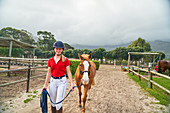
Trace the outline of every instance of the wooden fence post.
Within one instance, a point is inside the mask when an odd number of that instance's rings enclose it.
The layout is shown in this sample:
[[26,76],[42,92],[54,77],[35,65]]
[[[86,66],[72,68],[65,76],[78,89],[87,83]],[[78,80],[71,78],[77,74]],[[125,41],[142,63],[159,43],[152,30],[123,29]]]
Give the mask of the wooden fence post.
[[132,75],[134,75],[134,67],[132,67]]
[[140,68],[138,67],[139,79],[140,81],[141,79],[140,72]]
[[127,54],[129,54],[128,57],[128,73],[130,73],[129,67],[130,63],[130,53]]
[[150,68],[152,67],[148,67],[148,88],[152,88],[152,82],[149,81],[152,80],[152,74],[150,72]]
[[27,67],[29,67],[28,71],[27,84],[27,88],[26,92],[29,92],[29,87],[30,75],[30,65]]
[[116,68],[116,59],[114,59],[114,68]]
[[[11,58],[9,58],[8,66],[8,70],[10,70],[11,60]],[[8,77],[10,77],[10,72],[8,72]]]

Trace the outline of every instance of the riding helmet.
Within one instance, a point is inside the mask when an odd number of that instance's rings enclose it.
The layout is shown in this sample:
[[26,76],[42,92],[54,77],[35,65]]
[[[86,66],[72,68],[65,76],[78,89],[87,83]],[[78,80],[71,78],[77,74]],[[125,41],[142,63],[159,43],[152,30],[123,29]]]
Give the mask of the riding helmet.
[[61,41],[56,41],[53,46],[53,48],[62,48],[64,51],[64,43]]

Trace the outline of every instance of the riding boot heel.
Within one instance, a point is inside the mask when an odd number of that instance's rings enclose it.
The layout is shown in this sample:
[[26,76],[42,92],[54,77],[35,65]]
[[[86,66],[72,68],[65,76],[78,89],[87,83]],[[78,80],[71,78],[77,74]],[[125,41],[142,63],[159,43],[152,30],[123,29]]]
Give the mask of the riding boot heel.
[[56,113],[63,113],[63,111],[62,107],[57,111],[56,109]]
[[58,113],[56,111],[56,107],[52,107],[51,105],[51,112],[54,113]]

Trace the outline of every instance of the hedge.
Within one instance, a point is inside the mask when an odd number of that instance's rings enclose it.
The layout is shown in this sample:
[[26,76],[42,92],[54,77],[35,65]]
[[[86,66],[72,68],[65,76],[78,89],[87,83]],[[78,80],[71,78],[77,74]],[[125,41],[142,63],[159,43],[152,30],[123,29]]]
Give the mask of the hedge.
[[94,59],[93,63],[94,62],[96,66],[96,70],[98,70],[100,65],[100,62],[99,61],[95,61]]
[[[69,60],[71,64],[70,67],[72,75],[74,76],[75,73],[77,68],[80,63],[80,60]],[[100,65],[99,61],[92,61],[94,62],[96,66],[96,70],[98,70]]]

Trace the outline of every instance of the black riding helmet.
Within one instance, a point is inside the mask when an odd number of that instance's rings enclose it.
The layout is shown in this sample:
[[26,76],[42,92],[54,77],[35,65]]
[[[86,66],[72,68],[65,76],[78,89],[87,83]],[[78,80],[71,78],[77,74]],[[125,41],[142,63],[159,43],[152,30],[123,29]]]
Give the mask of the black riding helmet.
[[64,43],[61,41],[56,41],[53,46],[53,48],[62,48],[64,51]]

